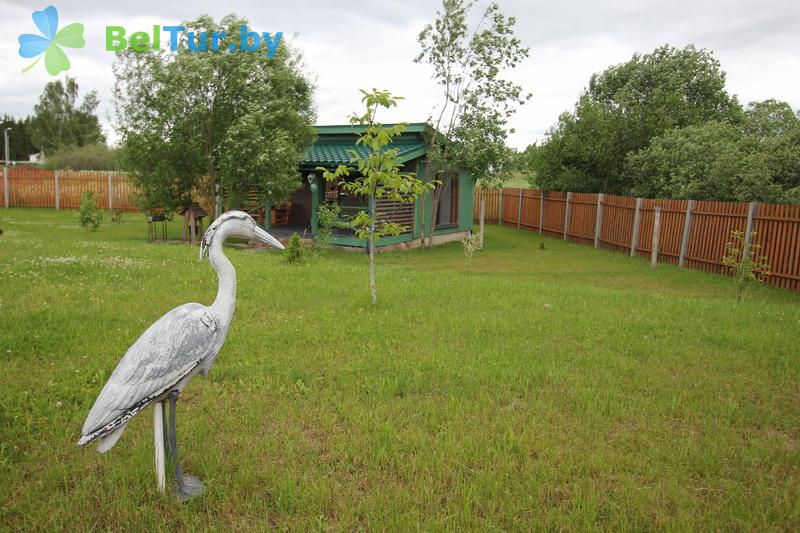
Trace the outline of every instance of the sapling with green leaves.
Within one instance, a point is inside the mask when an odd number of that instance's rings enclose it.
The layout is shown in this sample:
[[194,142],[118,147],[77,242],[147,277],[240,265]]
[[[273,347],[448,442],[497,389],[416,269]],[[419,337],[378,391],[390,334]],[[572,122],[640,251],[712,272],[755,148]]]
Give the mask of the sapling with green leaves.
[[481,233],[472,233],[462,238],[462,243],[464,250],[466,266],[470,266],[474,252],[482,248],[482,243],[483,237]]
[[[355,150],[349,150],[351,166],[341,164],[332,172],[320,167],[326,180],[340,180],[339,186],[350,194],[364,198],[367,202],[369,209],[360,211],[348,222],[357,237],[368,242],[371,298],[373,304],[377,304],[377,292],[375,280],[375,242],[383,237],[399,235],[408,228],[396,223],[377,217],[375,207],[378,199],[385,198],[393,202],[414,203],[419,196],[435,188],[435,180],[425,183],[413,173],[402,172],[397,149],[389,147],[394,139],[405,131],[406,123],[385,127],[375,120],[379,108],[387,109],[396,106],[401,97],[392,95],[389,91],[374,89],[370,91],[361,90],[362,100],[366,108],[362,115],[352,114],[349,119],[351,126],[360,126],[364,130],[358,137],[355,145],[365,147],[368,152],[364,158]],[[355,177],[350,180],[351,172]]]
[[319,227],[317,237],[317,242],[320,248],[325,249],[329,248],[330,244],[330,237],[334,228],[339,228],[347,225],[340,221],[341,215],[341,207],[332,203],[322,203],[317,209],[317,215]]
[[757,232],[753,230],[749,243],[745,238],[745,234],[738,230],[732,230],[730,240],[725,244],[726,252],[722,260],[722,265],[730,269],[735,281],[737,290],[737,302],[741,303],[746,286],[751,283],[762,283],[770,276],[767,256],[760,254],[762,246],[754,241],[757,236]]
[[97,230],[102,220],[102,214],[97,208],[93,191],[85,191],[80,198],[80,204],[78,218],[80,226],[85,228],[87,232]]

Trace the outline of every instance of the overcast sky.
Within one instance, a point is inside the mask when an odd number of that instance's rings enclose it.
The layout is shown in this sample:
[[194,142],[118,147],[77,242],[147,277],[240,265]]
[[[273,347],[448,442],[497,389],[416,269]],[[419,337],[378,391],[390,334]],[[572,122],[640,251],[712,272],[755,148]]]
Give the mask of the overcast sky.
[[[549,1],[498,0],[503,13],[517,17],[517,34],[531,50],[531,56],[512,76],[535,96],[513,119],[512,145],[520,149],[541,137],[563,111],[571,108],[593,73],[629,59],[636,52],[646,53],[664,43],[682,47],[690,43],[712,50],[727,74],[727,88],[744,103],[769,98],[785,100],[796,109],[800,107],[800,0],[665,1],[621,0],[604,3],[588,0],[557,2]],[[376,86],[407,98],[395,111],[380,118],[384,121],[425,121],[440,98],[427,66],[412,63],[419,49],[415,38],[425,24],[432,21],[440,2],[417,0],[389,1],[337,0],[325,1],[289,0],[280,2],[195,0],[191,2],[140,0],[121,2],[106,0],[63,0],[54,3],[60,14],[59,28],[76,21],[84,23],[86,47],[67,51],[72,66],[68,74],[76,78],[82,91],[96,90],[101,100],[101,121],[111,140],[115,138],[110,120],[113,54],[105,51],[105,26],[122,25],[130,32],[150,29],[153,24],[172,25],[204,13],[220,18],[231,11],[246,17],[255,31],[284,32],[284,38],[304,53],[307,69],[317,86],[316,97],[319,124],[344,124],[348,114],[360,108],[358,89]],[[0,112],[20,117],[30,114],[45,84],[52,79],[40,63],[26,74],[20,72],[32,61],[18,56],[18,34],[37,33],[30,14],[52,4],[46,1],[0,1]]]

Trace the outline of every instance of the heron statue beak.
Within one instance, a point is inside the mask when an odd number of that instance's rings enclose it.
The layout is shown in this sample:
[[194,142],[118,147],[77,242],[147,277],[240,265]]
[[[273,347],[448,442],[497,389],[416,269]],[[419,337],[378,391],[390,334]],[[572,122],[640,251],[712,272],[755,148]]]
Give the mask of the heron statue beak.
[[279,250],[283,250],[284,246],[275,238],[266,231],[259,227],[255,227],[254,232],[254,237],[258,240]]

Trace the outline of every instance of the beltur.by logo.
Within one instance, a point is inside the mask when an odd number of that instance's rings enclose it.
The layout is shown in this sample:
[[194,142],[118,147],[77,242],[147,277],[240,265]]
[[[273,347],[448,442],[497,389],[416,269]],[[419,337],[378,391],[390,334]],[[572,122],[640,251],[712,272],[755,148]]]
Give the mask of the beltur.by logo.
[[19,48],[19,55],[24,58],[37,58],[21,72],[25,73],[38,63],[44,53],[45,66],[48,73],[54,76],[70,68],[70,61],[61,47],[76,48],[82,48],[86,45],[83,36],[84,26],[80,23],[72,23],[58,30],[59,18],[57,9],[53,6],[49,6],[42,10],[32,12],[32,20],[42,35],[30,34],[23,34],[18,36]]
[[133,32],[128,37],[124,26],[106,26],[106,51],[120,51],[128,49],[138,52],[161,51],[162,35],[168,38],[170,51],[177,51],[183,42],[182,35],[186,35],[185,43],[189,52],[217,52],[221,51],[236,52],[256,52],[263,50],[267,58],[273,57],[282,39],[282,32],[277,32],[273,35],[269,32],[258,33],[250,30],[247,24],[241,24],[238,39],[229,39],[225,31],[186,31],[186,26],[152,26],[152,33],[141,31]]

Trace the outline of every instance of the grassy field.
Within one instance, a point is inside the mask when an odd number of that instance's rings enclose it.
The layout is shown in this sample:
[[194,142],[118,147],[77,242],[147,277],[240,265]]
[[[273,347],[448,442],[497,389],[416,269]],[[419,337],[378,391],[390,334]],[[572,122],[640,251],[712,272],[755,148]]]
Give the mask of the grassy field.
[[74,213],[14,209],[0,212],[0,446],[0,530],[294,530],[630,530],[735,530],[780,531],[800,529],[800,294],[759,286],[737,307],[731,279],[662,265],[653,270],[646,261],[505,228],[490,227],[483,250],[467,269],[458,243],[427,251],[396,252],[378,255],[379,305],[370,307],[364,254],[331,252],[300,266],[286,265],[278,252],[227,249],[239,275],[237,310],[228,340],[207,379],[197,378],[185,391],[178,417],[178,436],[186,469],[206,481],[207,495],[184,506],[156,491],[153,471],[151,410],[134,419],[117,446],[106,455],[74,446],[88,410],[119,358],[148,325],[172,307],[191,301],[211,303],[217,287],[214,271],[188,244],[148,244],[142,215],[130,215],[89,235],[77,227]]

